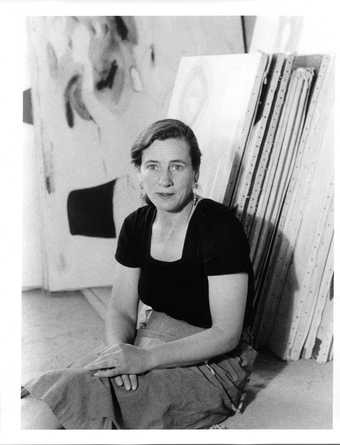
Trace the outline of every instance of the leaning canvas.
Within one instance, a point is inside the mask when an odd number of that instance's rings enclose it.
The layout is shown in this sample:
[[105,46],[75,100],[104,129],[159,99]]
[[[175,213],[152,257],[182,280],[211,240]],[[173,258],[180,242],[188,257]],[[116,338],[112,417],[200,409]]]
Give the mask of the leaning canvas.
[[225,194],[235,157],[239,154],[244,135],[249,129],[250,123],[247,119],[249,112],[255,108],[259,91],[254,86],[257,76],[262,78],[264,71],[266,57],[259,53],[247,54],[189,57],[183,58],[180,64],[168,112],[168,117],[181,119],[195,131],[203,156],[202,167],[199,180],[200,192],[203,196],[222,202]]

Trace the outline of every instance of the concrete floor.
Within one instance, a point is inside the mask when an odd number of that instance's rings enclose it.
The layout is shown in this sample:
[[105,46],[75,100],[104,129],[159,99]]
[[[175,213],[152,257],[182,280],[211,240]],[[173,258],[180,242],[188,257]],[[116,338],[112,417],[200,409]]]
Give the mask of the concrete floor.
[[74,361],[79,359],[103,343],[104,333],[102,320],[87,302],[80,292],[62,292],[49,294],[36,290],[23,293],[22,304],[22,383],[34,377],[47,370],[65,367]]
[[[244,412],[226,420],[225,426],[232,429],[323,429],[332,427],[332,362],[322,365],[310,360],[303,360],[287,363],[279,360],[269,354],[260,353],[249,386],[247,405]],[[80,358],[102,344],[104,332],[102,320],[87,302],[80,292],[69,292],[55,293],[51,295],[36,290],[23,293],[22,307],[23,311],[22,318],[22,382],[50,369],[63,367]]]

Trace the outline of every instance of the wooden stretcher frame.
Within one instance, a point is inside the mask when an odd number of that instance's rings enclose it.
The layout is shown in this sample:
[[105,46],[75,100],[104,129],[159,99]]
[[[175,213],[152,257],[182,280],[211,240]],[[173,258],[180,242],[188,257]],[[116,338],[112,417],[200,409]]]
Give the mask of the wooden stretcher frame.
[[[323,56],[320,60],[319,73],[310,106],[309,115],[306,122],[302,143],[305,147],[299,160],[296,164],[296,170],[290,190],[289,199],[285,204],[290,204],[286,206],[287,214],[280,220],[283,224],[282,229],[289,239],[295,236],[299,243],[295,245],[295,257],[301,248],[308,249],[310,254],[313,244],[313,239],[305,237],[303,223],[310,227],[311,221],[303,221],[306,210],[315,197],[311,196],[311,185],[315,176],[315,172],[320,162],[319,157],[322,152],[321,148],[328,119],[332,109],[331,103],[333,97],[331,81],[332,69],[329,57]],[[305,292],[307,288],[303,287],[294,298],[297,303],[291,322],[289,333],[292,339],[299,325],[308,324],[308,316],[299,310],[303,305],[303,301],[308,298]],[[322,211],[323,197],[319,195],[318,205],[315,209],[313,219],[318,218],[318,213]],[[287,348],[277,352],[286,358],[292,358],[288,350],[293,344],[288,339]],[[303,263],[302,273],[308,277],[312,275],[312,269],[307,267]],[[303,282],[303,278],[297,270],[297,282]],[[326,238],[330,236],[334,227],[330,227],[327,234],[323,234]],[[275,349],[275,335],[273,335],[271,347]],[[275,328],[279,331],[281,326],[276,321]],[[331,157],[329,151],[326,160],[331,161]],[[294,357],[299,356],[295,348]],[[325,225],[321,230],[326,231]],[[283,292],[282,299],[286,298]],[[276,344],[281,343],[276,340]],[[318,267],[322,267],[319,263]]]
[[241,134],[240,141],[235,151],[234,161],[232,166],[228,183],[223,201],[225,205],[232,207],[235,200],[234,196],[238,188],[238,182],[240,178],[243,159],[249,139],[251,136],[251,131],[259,104],[261,93],[263,86],[263,81],[267,74],[270,64],[270,57],[262,52],[259,64],[258,70],[248,105]]
[[316,352],[313,354],[313,358],[315,358],[320,363],[326,362],[329,357],[332,353],[333,341],[333,312],[334,298],[327,298],[325,307],[324,308],[321,321],[318,330],[317,336],[316,336],[320,343],[317,343],[318,347]]
[[[270,166],[266,177],[269,183],[264,189],[264,193],[261,197],[261,204],[265,207],[261,217],[265,220],[261,228],[260,232],[256,234],[255,239],[261,237],[267,240],[266,232],[262,233],[266,228],[266,220],[268,217],[268,223],[276,222],[280,204],[282,201],[287,182],[289,181],[291,168],[298,144],[299,138],[299,131],[301,131],[301,120],[303,120],[303,114],[305,107],[301,108],[299,101],[300,97],[303,93],[308,94],[301,89],[299,85],[295,85],[294,78],[292,84],[293,88],[288,92],[286,112],[288,113],[284,115],[282,120],[283,124],[279,129],[280,133],[277,139],[274,143]],[[302,100],[306,100],[306,94]],[[287,161],[288,157],[292,158]]]
[[273,81],[270,87],[270,91],[272,94],[267,97],[264,113],[267,111],[268,115],[264,116],[266,127],[265,131],[262,135],[260,143],[263,145],[260,159],[256,160],[257,164],[256,174],[251,179],[251,188],[249,187],[247,194],[251,198],[249,198],[245,209],[247,221],[245,223],[245,230],[248,235],[250,235],[256,213],[258,202],[262,187],[265,175],[265,170],[264,165],[267,165],[269,155],[270,151],[268,150],[269,144],[273,141],[275,125],[277,122],[276,116],[281,110],[283,102],[282,91],[281,87],[282,79],[290,65],[285,63],[285,55],[279,54],[276,61]]
[[280,248],[280,239],[276,236],[278,223],[284,198],[298,150],[302,123],[303,124],[306,100],[309,90],[304,88],[304,83],[299,73],[295,72],[291,82],[281,120],[279,125],[278,134],[273,147],[270,170],[267,178],[269,183],[266,188],[262,201],[264,205],[263,218],[264,222],[256,234],[257,238],[257,244],[254,243],[260,254],[264,251],[264,254],[255,256],[255,271],[262,270],[268,267],[268,273],[261,277],[264,281],[264,283],[259,282],[258,287],[262,289],[264,295],[271,294],[271,303],[264,306],[265,315],[262,321],[271,320],[276,308],[274,304],[274,295],[278,299],[279,295],[282,290],[282,286],[278,286],[277,282],[274,278],[276,269],[284,282],[284,275],[281,268],[278,268],[278,255],[274,260],[272,257],[270,265],[268,260],[272,250],[275,252]]
[[[308,68],[315,68],[318,72],[318,78],[314,88],[313,95],[310,105],[309,112],[306,121],[305,129],[301,139],[301,145],[303,149],[306,145],[306,140],[309,133],[309,129],[312,121],[312,117],[315,112],[316,105],[319,100],[319,95],[320,89],[324,81],[325,74],[328,68],[329,60],[328,56],[300,56],[294,59],[294,67],[304,66]],[[301,167],[301,162],[303,150],[302,148],[297,155],[295,168],[292,175],[292,179],[286,192],[286,200],[281,212],[281,218],[278,226],[278,235],[281,229],[283,233],[286,225],[289,227],[294,219],[293,211],[294,207],[291,201],[301,200],[301,190],[296,191],[296,187],[300,185],[296,175]],[[292,266],[291,259],[287,258],[286,263],[287,264],[281,263],[281,267],[283,266],[288,270]],[[295,214],[298,218],[302,215],[298,210],[304,202],[300,201],[300,205],[295,210]],[[312,177],[307,175],[307,183],[303,189],[308,189],[308,182],[309,184]],[[263,318],[266,318],[263,313],[258,314],[257,323]],[[268,330],[265,329],[265,323],[264,321],[263,332],[263,337],[266,337],[265,331],[268,335]],[[280,256],[276,256],[272,261],[280,263]],[[295,220],[294,228],[297,235],[298,233],[299,223],[297,226]],[[287,244],[288,243],[283,243],[283,254],[285,250],[284,245],[285,244],[287,250]],[[258,306],[258,310],[263,309],[263,307],[260,303]],[[281,255],[281,261],[284,261],[284,255]],[[257,330],[261,328],[258,323]],[[278,281],[276,284],[281,285]],[[273,304],[271,300],[269,304]],[[280,237],[278,236],[278,241]]]
[[[255,183],[253,188],[252,197],[250,200],[250,210],[254,215],[254,216],[251,228],[248,232],[249,241],[252,247],[253,234],[256,224],[261,223],[256,220],[257,216],[257,211],[259,204],[259,202],[263,187],[270,157],[272,144],[276,133],[282,109],[288,86],[289,79],[294,58],[294,55],[289,55],[285,61],[283,73],[281,77],[278,93],[276,98],[273,112],[270,120],[269,129],[267,133],[261,158],[255,179]],[[256,306],[256,303],[259,296],[257,292],[254,302]],[[255,255],[252,251],[252,257]]]
[[262,113],[260,118],[254,127],[254,136],[250,142],[248,161],[245,166],[245,172],[242,183],[240,184],[238,196],[236,198],[237,206],[237,210],[239,217],[244,224],[245,232],[249,233],[253,213],[250,213],[248,207],[249,201],[254,200],[253,187],[254,178],[256,178],[258,165],[262,157],[263,143],[267,129],[269,119],[272,113],[273,102],[274,96],[277,90],[284,62],[284,56],[281,54],[273,56],[268,75],[269,86],[264,99],[264,105],[262,109]]
[[293,352],[290,356],[293,358],[294,351],[298,352],[302,350],[302,356],[305,358],[312,358],[313,349],[316,339],[317,330],[320,325],[323,311],[327,301],[330,297],[330,286],[333,275],[333,236],[331,242],[329,251],[327,255],[327,259],[325,267],[321,279],[319,291],[316,295],[312,316],[312,320],[307,327],[309,327],[303,347],[301,349],[301,344],[297,345],[297,340],[295,339]]

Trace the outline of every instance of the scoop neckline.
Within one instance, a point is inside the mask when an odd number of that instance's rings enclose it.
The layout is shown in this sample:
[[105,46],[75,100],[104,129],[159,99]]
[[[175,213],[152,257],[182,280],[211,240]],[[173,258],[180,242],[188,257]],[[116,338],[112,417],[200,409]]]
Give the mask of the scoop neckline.
[[166,264],[168,265],[175,264],[182,262],[184,259],[184,254],[186,249],[186,245],[188,241],[189,228],[196,213],[197,209],[199,205],[202,201],[208,199],[206,198],[200,198],[196,205],[194,210],[189,220],[183,244],[182,253],[180,258],[176,260],[171,261],[167,261],[161,260],[154,258],[151,254],[151,247],[152,227],[156,216],[157,210],[155,206],[151,222],[149,228],[147,249],[149,261],[150,260],[154,262]]

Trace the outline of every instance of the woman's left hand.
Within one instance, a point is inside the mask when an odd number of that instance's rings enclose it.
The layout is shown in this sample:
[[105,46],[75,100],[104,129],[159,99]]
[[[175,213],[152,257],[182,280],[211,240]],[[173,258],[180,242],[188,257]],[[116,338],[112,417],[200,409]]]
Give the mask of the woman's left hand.
[[95,375],[99,377],[112,377],[125,374],[140,374],[149,370],[150,368],[149,352],[145,349],[132,345],[123,343],[106,348],[97,358],[86,366],[85,367],[86,370],[96,371]]

